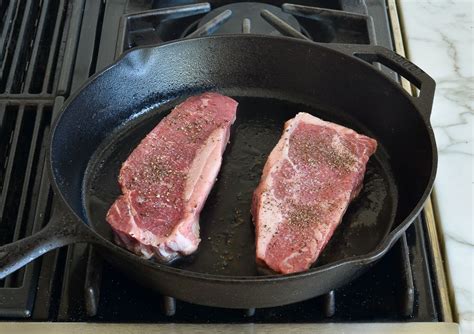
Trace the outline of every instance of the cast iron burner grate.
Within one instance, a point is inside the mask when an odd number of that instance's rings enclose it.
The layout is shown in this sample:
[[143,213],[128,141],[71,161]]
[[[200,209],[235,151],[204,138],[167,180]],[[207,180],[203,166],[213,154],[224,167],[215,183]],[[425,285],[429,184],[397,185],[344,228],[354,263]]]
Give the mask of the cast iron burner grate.
[[194,24],[188,27],[181,36],[184,38],[204,36],[212,34],[256,33],[270,35],[282,35],[277,28],[267,22],[261,14],[264,11],[269,12],[290,27],[290,29],[300,32],[301,28],[299,23],[293,15],[285,13],[281,8],[275,6],[263,3],[247,2],[249,3],[236,3],[223,6],[211,11]]
[[[322,42],[377,44],[392,48],[385,1],[381,0],[366,2],[359,0],[344,0],[296,1],[292,4],[281,1],[267,1],[249,14],[243,1],[143,0],[63,0],[55,1],[13,0],[0,6],[2,25],[0,49],[0,153],[5,162],[0,167],[1,200],[0,205],[0,242],[5,243],[30,234],[43,226],[55,204],[44,164],[50,122],[58,113],[65,98],[91,75],[108,65],[118,56],[131,47],[162,43],[189,36],[236,32],[280,34]],[[296,304],[266,309],[232,310],[194,305],[152,293],[136,284],[102,260],[91,247],[78,244],[46,255],[0,283],[0,317],[31,317],[35,320],[133,322],[188,322],[192,323],[261,322],[388,321],[438,321],[436,298],[432,289],[430,261],[426,251],[422,218],[418,218],[399,242],[374,268],[346,286],[323,296]]]
[[63,45],[66,32],[65,26],[68,22],[66,1],[52,1],[48,0],[38,1],[17,0],[9,2],[8,6],[3,7],[0,40],[0,98],[13,97],[17,98],[27,95],[46,97],[52,97],[57,87],[60,66],[58,66],[62,59],[64,50]]
[[[67,35],[74,26],[70,16],[71,6],[66,0],[56,1],[13,0],[4,2],[0,5],[1,28],[0,33],[0,158],[2,162],[0,166],[0,244],[8,243],[27,236],[39,230],[48,219],[52,203],[50,186],[44,164],[50,124],[54,114],[58,112],[62,98],[56,98],[58,92],[67,85],[68,63],[63,61],[65,53],[70,52],[70,41],[66,42]],[[53,252],[0,281],[0,317],[30,317],[37,306],[37,301],[41,300],[37,314],[39,318],[48,318],[51,301],[50,296],[54,294],[52,283],[56,281],[55,276],[58,252]]]
[[[116,57],[124,51],[135,46],[153,45],[181,38],[188,38],[206,36],[213,34],[226,34],[247,33],[288,36],[322,42],[370,44],[376,44],[373,20],[367,13],[367,9],[364,3],[360,1],[356,11],[347,11],[290,3],[282,3],[279,8],[272,1],[271,4],[256,2],[237,2],[220,6],[212,6],[211,2],[206,2],[160,8],[138,12],[126,15],[121,19],[119,38],[116,49]],[[350,10],[355,8],[346,5]]]
[[[421,321],[432,321],[437,318],[429,276],[416,263],[416,256],[426,256],[422,222],[419,218],[414,226],[409,229],[406,236],[388,253],[384,259],[371,270],[346,286],[321,297],[290,305],[261,309],[238,310],[217,308],[195,305],[155,294],[144,288],[138,287],[135,283],[106,263],[99,267],[97,262],[88,267],[94,270],[100,269],[103,273],[103,277],[92,290],[101,293],[100,299],[95,301],[95,315],[91,318],[95,321],[111,321],[116,318],[126,322],[144,321],[186,323],[211,323],[220,322],[243,323],[250,321],[257,323],[310,322],[339,321],[403,321],[411,319]],[[86,307],[87,312],[92,311]]]

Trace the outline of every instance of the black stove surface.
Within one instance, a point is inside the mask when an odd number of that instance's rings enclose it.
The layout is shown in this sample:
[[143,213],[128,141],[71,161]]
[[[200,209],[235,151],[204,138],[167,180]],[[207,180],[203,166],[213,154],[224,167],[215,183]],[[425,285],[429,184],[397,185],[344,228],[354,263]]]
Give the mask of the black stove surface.
[[[232,33],[253,33],[289,36],[327,43],[379,44],[393,49],[386,4],[383,0],[297,1],[286,3],[279,1],[246,2],[242,1],[214,1],[204,2],[180,0],[161,1],[135,0],[98,1],[94,0],[55,1],[13,0],[0,4],[1,22],[0,60],[1,64],[0,93],[0,154],[6,162],[0,168],[0,244],[6,243],[31,234],[45,224],[55,203],[44,166],[46,147],[51,121],[58,113],[65,98],[91,75],[109,64],[126,50],[138,46],[164,43],[180,38]],[[439,321],[437,299],[424,223],[421,215],[391,251],[365,274],[347,285],[326,295],[291,305],[257,310],[231,310],[194,305],[162,296],[138,285],[102,260],[90,246],[76,245],[50,253],[0,282],[0,317],[11,319],[51,320],[56,321],[218,323],[231,322],[265,322],[269,323],[349,321]]]

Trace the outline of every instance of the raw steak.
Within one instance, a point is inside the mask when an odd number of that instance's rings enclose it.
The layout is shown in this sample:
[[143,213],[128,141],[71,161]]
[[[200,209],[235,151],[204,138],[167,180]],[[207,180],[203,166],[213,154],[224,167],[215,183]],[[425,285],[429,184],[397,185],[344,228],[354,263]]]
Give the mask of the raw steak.
[[221,165],[222,155],[229,139],[230,129],[236,117],[237,102],[230,98],[216,93],[206,93],[199,96],[191,97],[179,105],[152,130],[134,150],[121,167],[119,178],[122,194],[109,209],[106,219],[115,233],[117,243],[121,244],[133,252],[146,258],[155,257],[162,261],[170,261],[180,256],[193,253],[197,248],[200,241],[199,234],[199,214],[214,183]]
[[252,213],[256,231],[256,252],[257,262],[266,265],[274,271],[286,274],[307,270],[316,260],[328,242],[346,210],[350,201],[356,197],[361,190],[367,161],[376,150],[377,142],[371,138],[358,134],[352,130],[333,123],[327,122],[305,113],[299,113],[296,117],[286,122],[283,134],[278,143],[271,153],[265,165],[260,183],[254,193],[252,208]]

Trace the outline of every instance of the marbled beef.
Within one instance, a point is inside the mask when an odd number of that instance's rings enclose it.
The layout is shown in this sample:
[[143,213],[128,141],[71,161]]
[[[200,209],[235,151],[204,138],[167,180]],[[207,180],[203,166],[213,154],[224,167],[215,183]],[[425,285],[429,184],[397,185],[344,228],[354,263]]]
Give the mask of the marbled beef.
[[106,218],[115,233],[116,241],[135,253],[146,258],[155,257],[162,261],[170,261],[181,255],[188,255],[196,250],[200,241],[199,234],[199,214],[214,183],[221,165],[222,155],[229,139],[230,128],[236,117],[237,102],[230,98],[216,93],[207,93],[189,98],[179,105],[154,128],[141,142],[122,165],[119,178],[122,193],[110,208]]
[[339,125],[325,121],[305,113],[299,113],[296,117],[286,122],[283,135],[267,160],[260,183],[254,193],[252,211],[256,232],[256,256],[258,262],[265,265],[274,271],[286,274],[307,270],[316,260],[339,224],[351,200],[357,196],[361,189],[368,158],[376,151],[377,144],[375,140]]

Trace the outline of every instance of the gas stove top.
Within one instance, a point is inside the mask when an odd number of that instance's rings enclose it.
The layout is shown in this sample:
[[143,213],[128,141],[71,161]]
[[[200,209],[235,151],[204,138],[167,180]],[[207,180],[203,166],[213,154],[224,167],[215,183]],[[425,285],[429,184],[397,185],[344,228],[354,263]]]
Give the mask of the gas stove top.
[[[138,46],[161,44],[179,39],[216,34],[257,34],[280,35],[326,43],[376,44],[399,51],[401,40],[394,1],[363,0],[271,2],[215,1],[204,2],[180,0],[159,1],[143,0],[98,1],[94,0],[54,1],[13,0],[0,5],[2,20],[0,51],[1,70],[0,85],[0,154],[5,162],[0,168],[0,244],[11,242],[39,230],[47,221],[55,203],[44,164],[50,125],[66,98],[90,76],[110,64],[125,51]],[[0,282],[0,317],[10,320],[74,322],[167,323],[197,324],[230,323],[298,324],[407,322],[438,323],[451,320],[449,304],[446,300],[442,266],[439,262],[437,239],[433,237],[433,220],[425,211],[387,255],[364,275],[345,286],[323,296],[292,305],[263,309],[232,310],[193,305],[154,293],[134,283],[99,257],[91,246],[75,245],[48,254]],[[381,68],[386,74],[398,79],[389,69]]]

